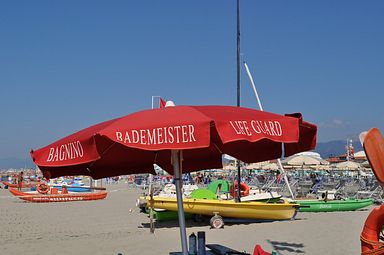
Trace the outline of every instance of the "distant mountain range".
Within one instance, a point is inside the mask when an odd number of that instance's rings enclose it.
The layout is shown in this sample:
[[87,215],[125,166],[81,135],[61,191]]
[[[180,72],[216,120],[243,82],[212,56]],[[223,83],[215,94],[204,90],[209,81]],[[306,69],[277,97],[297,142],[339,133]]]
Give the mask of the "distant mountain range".
[[[331,156],[335,156],[347,153],[346,152],[346,140],[335,140],[334,141],[324,142],[318,142],[315,151],[319,153],[321,157],[325,159]],[[31,158],[24,159],[18,158],[0,158],[0,169],[8,169],[12,168],[16,169],[25,168],[36,168]],[[355,150],[355,152],[363,150],[362,145],[358,142],[353,142],[353,146]]]

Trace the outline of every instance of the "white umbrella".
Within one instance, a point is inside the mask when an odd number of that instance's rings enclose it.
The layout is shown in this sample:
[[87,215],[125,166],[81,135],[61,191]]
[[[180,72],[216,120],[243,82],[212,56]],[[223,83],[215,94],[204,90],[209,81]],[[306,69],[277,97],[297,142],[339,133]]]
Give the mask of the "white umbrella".
[[370,164],[368,160],[365,161],[360,164],[364,167],[370,168]]
[[334,165],[334,170],[357,170],[361,168],[360,164],[352,161],[343,161],[345,162],[341,162]]
[[327,165],[330,163],[320,158],[315,157],[307,155],[294,155],[292,156],[287,158],[282,162],[288,165],[298,166],[309,165]]
[[329,170],[331,169],[330,165],[314,165],[309,167],[313,168],[311,169],[318,170]]
[[235,165],[229,164],[227,165],[226,165],[222,168],[225,170],[237,170],[237,167]]
[[367,158],[365,152],[366,151],[359,151],[355,153],[354,154],[354,158],[357,159],[357,158],[360,159],[366,159]]
[[262,170],[278,170],[279,168],[279,166],[275,163],[270,163],[262,166]]
[[269,161],[262,161],[264,162],[260,162],[248,164],[244,167],[248,170],[254,170],[263,169],[264,166],[270,164]]

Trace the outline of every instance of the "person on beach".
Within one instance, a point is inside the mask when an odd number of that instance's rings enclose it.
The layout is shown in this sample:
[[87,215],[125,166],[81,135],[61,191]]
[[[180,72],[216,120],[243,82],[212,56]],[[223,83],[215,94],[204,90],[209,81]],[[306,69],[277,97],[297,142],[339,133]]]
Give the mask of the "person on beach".
[[18,176],[17,181],[18,186],[18,190],[21,191],[23,180],[23,172],[22,170]]
[[311,173],[310,177],[312,181],[312,185],[310,189],[310,193],[317,193],[317,190],[320,182],[320,178],[319,178],[317,173]]
[[281,174],[279,170],[277,170],[276,173],[276,183],[279,184],[281,179]]

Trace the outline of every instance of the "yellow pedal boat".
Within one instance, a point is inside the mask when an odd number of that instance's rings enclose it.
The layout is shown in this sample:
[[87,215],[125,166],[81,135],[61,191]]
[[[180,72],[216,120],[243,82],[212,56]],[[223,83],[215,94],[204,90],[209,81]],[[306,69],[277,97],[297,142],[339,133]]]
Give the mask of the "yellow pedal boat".
[[[272,203],[260,202],[243,202],[239,203],[232,200],[215,200],[205,199],[183,198],[184,211],[187,213],[197,214],[210,216],[219,215],[223,217],[234,218],[270,220],[288,220],[294,218],[299,208],[299,204],[294,203],[290,203],[286,200],[281,199],[281,202]],[[147,201],[147,207],[170,210],[171,211],[177,211],[177,202],[176,198],[170,198],[154,196],[152,202],[149,196],[140,198]]]

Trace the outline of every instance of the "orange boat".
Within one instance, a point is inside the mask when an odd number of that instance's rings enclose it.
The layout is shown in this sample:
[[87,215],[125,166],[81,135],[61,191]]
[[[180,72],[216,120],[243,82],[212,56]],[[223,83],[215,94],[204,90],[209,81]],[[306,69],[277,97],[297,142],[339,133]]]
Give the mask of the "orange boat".
[[42,203],[47,202],[61,202],[82,201],[97,200],[106,198],[107,194],[107,191],[95,192],[79,192],[57,193],[57,189],[51,189],[51,192],[46,194],[42,194],[36,191],[24,192],[18,190],[13,188],[9,188],[9,191],[14,195],[25,201]]
[[[18,184],[6,182],[7,181],[2,181],[3,185],[13,188],[17,188],[18,186]],[[29,188],[33,186],[31,185],[33,184],[29,183],[22,182],[22,186],[20,187],[25,188]]]
[[[361,244],[361,254],[370,254],[375,255],[384,254],[384,242],[382,242],[382,232],[384,224],[384,204],[379,207],[374,208],[368,216],[365,222],[364,227],[362,231],[360,236]],[[363,143],[365,153],[378,182],[379,182],[382,187],[384,187],[384,138],[380,132],[377,128],[371,128],[368,132],[364,132],[360,134],[360,138]]]

